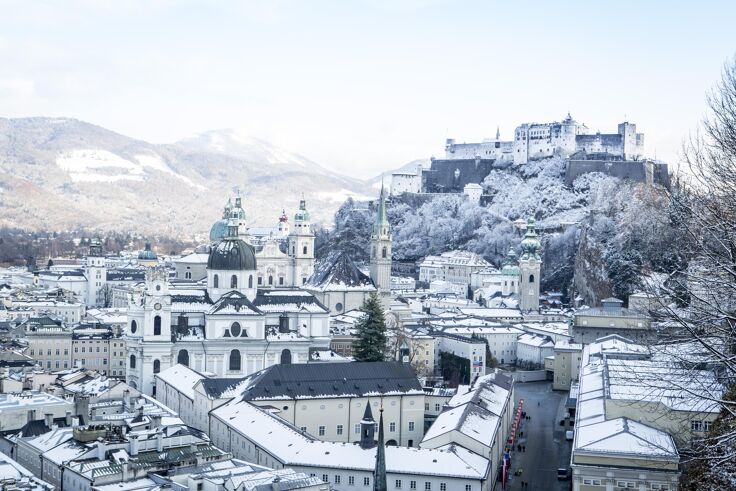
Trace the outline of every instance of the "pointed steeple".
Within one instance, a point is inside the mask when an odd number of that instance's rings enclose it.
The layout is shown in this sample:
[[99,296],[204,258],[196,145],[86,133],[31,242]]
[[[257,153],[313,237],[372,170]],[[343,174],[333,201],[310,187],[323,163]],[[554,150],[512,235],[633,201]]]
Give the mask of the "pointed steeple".
[[376,211],[376,215],[373,229],[373,233],[375,236],[386,235],[388,234],[389,226],[387,215],[386,198],[384,185],[382,179],[381,189],[378,206]]
[[385,448],[384,436],[383,417],[383,407],[381,407],[379,421],[379,432],[376,457],[376,463],[374,473],[374,484],[373,491],[387,491],[386,465]]
[[375,444],[374,436],[375,434],[375,421],[373,418],[370,404],[370,400],[366,404],[364,415],[360,423],[361,429],[361,437],[360,444],[361,448],[366,449],[372,448]]
[[501,127],[497,126],[496,139],[496,141],[500,140],[500,128]]

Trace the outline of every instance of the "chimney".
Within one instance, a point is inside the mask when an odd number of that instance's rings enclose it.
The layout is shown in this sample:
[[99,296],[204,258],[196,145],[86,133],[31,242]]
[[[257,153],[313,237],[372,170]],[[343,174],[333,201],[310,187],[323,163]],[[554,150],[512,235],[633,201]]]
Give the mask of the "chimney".
[[130,446],[130,450],[129,455],[134,456],[138,455],[138,435],[132,434],[127,438],[129,438]]
[[128,461],[124,461],[122,465],[122,482],[126,482],[130,479],[129,472],[130,470],[129,465],[130,465]]
[[163,450],[163,433],[159,432],[156,436],[157,447],[157,451],[160,452],[164,451]]
[[45,413],[44,418],[46,426],[47,426],[50,430],[53,424],[53,420],[54,418],[52,413]]
[[65,418],[65,420],[67,427],[72,427],[72,412],[70,411],[66,411]]
[[106,459],[105,458],[106,450],[106,445],[102,438],[100,437],[97,442],[97,459],[101,461]]

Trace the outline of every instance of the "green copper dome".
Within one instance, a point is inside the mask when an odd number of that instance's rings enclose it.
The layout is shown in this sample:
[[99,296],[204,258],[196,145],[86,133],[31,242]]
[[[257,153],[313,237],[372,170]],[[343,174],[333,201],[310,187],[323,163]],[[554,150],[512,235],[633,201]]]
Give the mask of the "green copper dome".
[[223,239],[227,236],[227,227],[228,221],[223,219],[217,221],[212,225],[209,236],[211,242],[217,242]]

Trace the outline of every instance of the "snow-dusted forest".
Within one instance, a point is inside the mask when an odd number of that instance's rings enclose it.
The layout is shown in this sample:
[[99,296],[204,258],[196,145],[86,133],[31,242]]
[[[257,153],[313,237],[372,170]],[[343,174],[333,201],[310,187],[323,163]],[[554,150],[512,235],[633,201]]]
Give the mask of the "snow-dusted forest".
[[[542,232],[543,250],[542,289],[561,291],[566,295],[577,293],[592,305],[605,296],[615,295],[624,298],[637,287],[640,277],[654,271],[670,271],[672,264],[678,262],[677,252],[666,246],[671,239],[668,199],[664,189],[621,180],[598,173],[582,175],[569,187],[564,184],[565,161],[561,158],[550,158],[508,169],[492,171],[482,184],[484,193],[492,197],[487,204],[476,204],[460,194],[404,195],[391,199],[388,215],[393,228],[393,255],[395,261],[416,261],[427,255],[455,249],[465,249],[481,254],[493,264],[500,265],[510,247],[518,247],[523,235],[513,224],[515,219],[534,217]],[[348,199],[337,212],[334,229],[318,233],[323,250],[335,247],[348,251],[356,261],[367,261],[372,214],[368,203],[361,203]]]

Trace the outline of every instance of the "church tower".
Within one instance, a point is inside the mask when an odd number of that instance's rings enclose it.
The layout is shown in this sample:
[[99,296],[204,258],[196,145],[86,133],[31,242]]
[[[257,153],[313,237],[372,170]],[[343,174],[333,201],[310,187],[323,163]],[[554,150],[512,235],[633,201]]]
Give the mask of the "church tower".
[[522,254],[519,261],[519,265],[520,279],[519,283],[520,297],[519,306],[521,311],[537,311],[539,308],[541,261],[541,245],[535,230],[535,220],[531,217],[527,222],[527,228],[525,236],[521,244]]
[[294,286],[300,286],[306,284],[307,280],[311,277],[314,271],[315,260],[314,255],[314,247],[315,237],[311,227],[310,215],[306,207],[306,203],[303,195],[299,205],[299,209],[295,214],[293,227],[290,230],[288,238],[288,253],[293,262],[292,275]]
[[372,231],[371,240],[370,275],[378,291],[378,294],[386,306],[386,301],[390,296],[392,240],[390,225],[387,217],[386,200],[384,188],[382,184],[380,196]]
[[102,240],[98,237],[91,239],[89,253],[86,259],[85,274],[87,281],[86,303],[88,307],[106,307],[105,303],[106,277],[106,265],[105,258],[102,247]]
[[147,269],[144,290],[139,294],[134,295],[128,309],[128,327],[126,333],[128,356],[126,371],[126,383],[148,395],[155,396],[155,374],[171,366],[171,296],[168,289],[168,271],[163,265]]

